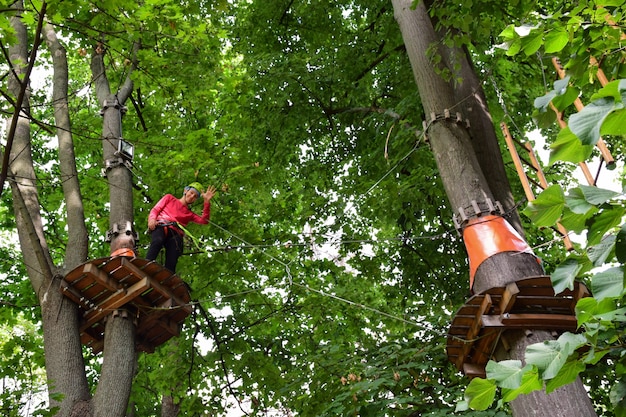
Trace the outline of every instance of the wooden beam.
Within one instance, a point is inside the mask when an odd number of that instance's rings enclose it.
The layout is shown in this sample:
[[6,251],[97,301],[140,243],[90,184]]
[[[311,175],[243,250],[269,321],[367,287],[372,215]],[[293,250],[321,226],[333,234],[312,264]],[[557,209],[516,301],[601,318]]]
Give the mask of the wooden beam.
[[486,378],[486,374],[485,367],[483,366],[472,363],[467,363],[463,364],[463,370],[464,374],[470,378],[478,377],[485,378]]
[[150,287],[164,296],[171,299],[174,304],[179,307],[185,311],[189,314],[191,314],[192,310],[191,306],[181,300],[168,288],[160,284],[154,280],[142,270],[133,264],[126,258],[122,258],[122,265],[135,275],[140,278],[144,279],[148,279],[150,283]]
[[462,345],[461,353],[457,359],[456,363],[457,369],[461,369],[464,361],[474,344],[476,338],[479,334],[482,327],[481,317],[492,307],[492,300],[490,294],[484,294],[480,303],[477,308],[473,323],[469,328],[467,333],[465,339],[461,341]]
[[87,309],[91,308],[89,305],[89,300],[82,296],[82,294],[71,286],[65,281],[61,281],[61,292],[67,297],[74,302],[80,306]]
[[116,281],[111,279],[108,273],[107,273],[91,263],[87,263],[89,264],[85,264],[83,269],[84,273],[91,275],[96,281],[108,289],[112,291],[116,291],[120,289],[120,285]]
[[471,359],[473,363],[484,365],[489,361],[500,336],[502,329],[496,331],[493,329],[489,329],[481,335],[481,338],[474,344],[474,348]]
[[520,291],[516,283],[511,281],[505,288],[500,300],[499,307],[499,313],[501,314],[509,312],[512,308],[516,301],[517,295]]
[[84,322],[81,326],[81,331],[89,327],[111,313],[114,310],[130,302],[137,297],[143,292],[147,290],[150,286],[148,278],[144,278],[127,289],[118,291],[109,297],[109,298],[99,305],[97,310],[93,310],[84,316]]
[[530,329],[559,330],[575,330],[577,327],[577,321],[576,316],[560,314],[504,314],[503,316],[485,315],[481,318],[484,328],[507,328]]
[[536,198],[531,188],[529,183],[528,178],[525,173],[521,160],[517,151],[511,135],[506,124],[503,121],[500,125],[502,130],[511,155],[513,161],[527,198],[529,201],[533,201]]

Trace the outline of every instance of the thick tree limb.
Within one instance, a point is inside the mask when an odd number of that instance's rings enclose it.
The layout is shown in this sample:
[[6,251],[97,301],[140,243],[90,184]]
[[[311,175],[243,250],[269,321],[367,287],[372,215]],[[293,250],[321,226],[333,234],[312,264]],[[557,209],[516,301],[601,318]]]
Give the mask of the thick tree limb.
[[[35,35],[35,39],[31,51],[23,80],[20,82],[21,86],[16,102],[15,110],[11,122],[7,136],[7,143],[5,146],[2,167],[0,171],[0,196],[2,193],[7,176],[10,159],[11,150],[16,129],[21,110],[28,87],[38,48],[41,43],[41,36],[47,4],[44,0],[39,16],[38,23]],[[19,80],[10,59],[6,59],[10,65],[16,79]]]

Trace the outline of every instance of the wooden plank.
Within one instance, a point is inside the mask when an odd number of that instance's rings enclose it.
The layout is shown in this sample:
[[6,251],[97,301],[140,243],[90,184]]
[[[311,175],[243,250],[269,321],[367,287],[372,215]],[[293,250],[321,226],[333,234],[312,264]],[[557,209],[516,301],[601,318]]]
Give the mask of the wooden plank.
[[453,322],[452,327],[467,326],[471,325],[473,322],[475,318],[475,314],[471,316],[467,315],[459,316],[458,315],[454,317],[454,321]]
[[[84,265],[83,265],[75,270],[70,272],[63,280],[73,287],[81,290],[90,285],[90,283],[94,281],[92,277],[85,273],[84,272]],[[77,271],[73,278],[69,276],[73,271]]]
[[517,295],[520,291],[516,283],[512,282],[506,286],[501,298],[498,304],[500,310],[496,313],[502,314],[510,311],[515,303]]
[[576,316],[556,314],[506,314],[502,316],[488,315],[483,315],[482,320],[483,326],[487,328],[513,328],[534,329],[557,330],[575,330],[577,326]]
[[131,301],[147,289],[150,285],[148,278],[144,278],[126,290],[127,291],[121,290],[113,294],[106,301],[99,305],[98,310],[94,310],[85,316],[84,322],[81,326],[81,331],[84,329],[89,327],[111,313],[114,310],[122,306]]
[[170,289],[163,286],[144,273],[145,272],[133,264],[126,258],[122,258],[122,265],[130,271],[137,276],[150,281],[150,285],[153,289],[161,294],[166,297],[172,299],[173,303],[178,306],[184,310],[190,315],[193,309],[186,303],[178,298]]
[[478,335],[482,326],[481,316],[491,308],[492,304],[491,298],[489,294],[483,294],[474,298],[480,297],[480,307],[477,309],[475,319],[474,321],[468,330],[462,348],[462,353],[456,363],[457,369],[462,369],[463,362],[473,346],[474,340]]
[[85,265],[84,270],[85,273],[93,277],[98,283],[102,285],[106,288],[111,291],[117,291],[120,287],[115,281],[110,278],[109,274],[99,268],[93,264],[90,263]]
[[491,308],[492,304],[491,298],[489,294],[485,294],[482,301],[479,309],[476,313],[475,319],[473,324],[468,332],[467,337],[468,340],[474,339],[478,335],[479,331],[482,326],[481,317]]
[[520,158],[514,143],[512,137],[505,122],[501,122],[500,126],[504,136],[513,162],[521,182],[528,201],[532,201],[535,200],[535,196],[531,188]]
[[86,299],[77,291],[66,282],[62,280],[61,285],[61,292],[67,297],[78,305],[84,308],[90,308],[88,302],[89,300]]
[[471,359],[473,363],[480,364],[484,366],[488,361],[490,359],[496,344],[498,342],[501,331],[495,331],[492,329],[482,334],[480,339],[474,344],[474,348],[471,355]]
[[463,366],[463,371],[465,375],[471,378],[478,377],[482,378],[486,378],[486,373],[484,365],[479,365],[471,363],[465,363]]
[[572,298],[561,298],[540,296],[530,297],[518,296],[515,306],[510,312],[530,312],[553,311],[559,311],[563,313],[569,313],[571,309]]

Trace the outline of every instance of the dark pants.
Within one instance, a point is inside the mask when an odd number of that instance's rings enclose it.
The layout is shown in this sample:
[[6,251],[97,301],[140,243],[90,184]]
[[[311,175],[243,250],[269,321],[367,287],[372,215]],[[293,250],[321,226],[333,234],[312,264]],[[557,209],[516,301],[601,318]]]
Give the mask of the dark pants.
[[180,230],[173,226],[157,226],[151,233],[151,242],[146,255],[146,259],[151,260],[155,260],[161,249],[165,247],[165,267],[174,273],[175,271],[178,259],[183,254],[183,236]]

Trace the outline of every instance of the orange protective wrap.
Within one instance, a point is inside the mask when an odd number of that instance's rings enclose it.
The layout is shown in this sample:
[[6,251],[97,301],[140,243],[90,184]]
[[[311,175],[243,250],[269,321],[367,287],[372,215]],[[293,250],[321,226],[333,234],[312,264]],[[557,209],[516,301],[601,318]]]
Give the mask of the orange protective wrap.
[[470,270],[470,291],[473,287],[474,277],[477,269],[483,261],[496,254],[503,252],[522,252],[534,254],[532,250],[526,242],[508,222],[502,217],[494,215],[489,215],[482,217],[470,219],[467,225],[463,231],[463,237],[468,255]]
[[120,248],[112,253],[110,257],[119,256],[135,257],[136,255],[133,249],[127,248]]

